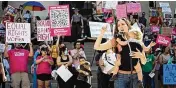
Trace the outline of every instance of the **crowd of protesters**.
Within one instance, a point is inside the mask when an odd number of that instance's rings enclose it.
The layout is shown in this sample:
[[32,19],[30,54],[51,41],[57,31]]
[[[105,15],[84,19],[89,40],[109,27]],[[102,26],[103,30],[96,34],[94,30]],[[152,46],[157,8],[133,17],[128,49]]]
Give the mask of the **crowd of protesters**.
[[[89,21],[104,22],[107,17],[111,17],[112,13],[108,16],[97,16],[93,14],[90,16],[84,17],[80,14],[78,9],[73,10],[75,13],[72,17],[71,21],[72,29],[71,37],[58,36],[54,38],[53,42],[41,42],[37,41],[36,35],[36,24],[35,23],[32,32],[32,43],[30,43],[28,48],[25,44],[19,44],[17,43],[13,44],[13,48],[10,50],[8,50],[8,45],[3,39],[1,35],[1,43],[5,43],[5,49],[3,53],[0,53],[0,84],[5,88],[5,81],[11,81],[12,88],[30,88],[29,74],[28,70],[29,60],[35,58],[33,65],[35,68],[32,69],[34,75],[34,71],[36,71],[37,84],[37,88],[51,88],[51,80],[56,80],[58,84],[59,88],[90,88],[92,83],[88,83],[89,77],[92,76],[90,64],[87,59],[84,49],[84,45],[78,39],[84,39],[84,37],[90,37]],[[129,15],[127,19],[123,18],[118,20],[115,29],[114,38],[110,40],[102,39],[103,36],[107,29],[104,27],[102,28],[101,33],[97,38],[94,47],[94,49],[98,51],[98,53],[95,57],[96,61],[96,65],[98,66],[97,73],[98,88],[126,88],[132,86],[135,88],[153,88],[168,87],[166,88],[176,87],[173,85],[163,85],[163,65],[171,63],[175,64],[176,54],[176,42],[174,38],[169,46],[164,46],[156,44],[152,41],[156,41],[157,35],[160,33],[151,33],[147,26],[147,20],[145,17],[145,11],[140,18],[137,14]],[[26,11],[23,15],[22,5],[17,9],[16,16],[12,17],[11,15],[5,14],[2,21],[3,28],[5,28],[6,21],[7,22],[28,23],[32,23],[33,21],[30,11]],[[61,66],[65,66],[73,75],[66,83],[59,75],[53,76],[56,70]],[[162,17],[150,17],[150,25],[157,25],[162,27],[163,21]],[[74,49],[68,51],[67,45],[64,44],[65,39],[74,41]],[[137,22],[141,32],[132,29],[130,26]],[[39,16],[36,16],[34,21],[41,20]],[[154,77],[150,77],[149,73],[155,73]],[[118,35],[119,31],[124,33],[124,35]],[[37,49],[32,45],[38,45]],[[141,37],[140,33],[145,34]],[[45,18],[49,20],[49,17]]]

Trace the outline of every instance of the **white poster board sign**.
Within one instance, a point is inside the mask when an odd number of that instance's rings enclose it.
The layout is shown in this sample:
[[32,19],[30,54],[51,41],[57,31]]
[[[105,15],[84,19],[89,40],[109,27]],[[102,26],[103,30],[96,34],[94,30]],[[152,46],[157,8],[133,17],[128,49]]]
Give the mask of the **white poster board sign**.
[[63,65],[61,66],[57,69],[57,74],[66,82],[74,75]]
[[103,1],[103,7],[107,9],[116,9],[117,3],[117,1]]
[[159,2],[160,7],[170,7],[169,3],[163,2]]
[[41,21],[37,21],[37,40],[40,41],[52,41],[53,39],[53,38],[50,34],[50,29],[49,31],[50,25],[50,21],[48,20],[39,20]]
[[[112,31],[109,23],[93,22],[89,22],[90,29],[91,33],[91,37],[98,37],[99,33],[100,34],[102,27],[106,26],[107,24],[107,30],[104,35],[103,38],[106,38],[111,39],[113,36],[113,30]],[[115,28],[111,28],[113,29]]]
[[6,42],[9,43],[30,43],[31,41],[31,30],[30,23],[12,23],[8,22],[10,23],[6,23]]
[[159,4],[161,8],[162,6],[162,12],[165,13],[171,13],[172,12],[170,7],[169,3],[164,2],[160,2]]
[[171,13],[172,12],[170,7],[163,7],[162,10],[163,13]]
[[[0,51],[1,53],[4,52],[5,48],[5,44],[0,44]],[[13,45],[8,45],[8,50],[11,50],[12,46]]]

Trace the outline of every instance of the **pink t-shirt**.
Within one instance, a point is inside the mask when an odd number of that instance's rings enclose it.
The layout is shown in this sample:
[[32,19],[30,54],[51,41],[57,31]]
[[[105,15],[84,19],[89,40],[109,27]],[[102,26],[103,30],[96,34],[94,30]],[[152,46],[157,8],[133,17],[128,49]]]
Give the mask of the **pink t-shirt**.
[[26,49],[22,49],[16,50],[18,49],[11,49],[13,50],[9,50],[8,52],[10,64],[9,63],[10,67],[10,73],[12,74],[18,72],[28,72],[27,66],[28,64],[29,51],[25,50]]
[[[51,64],[50,66],[49,62],[45,61],[43,61],[37,65],[37,74],[51,74]],[[42,58],[42,56],[38,56],[37,59],[38,60]],[[48,56],[50,60],[54,60],[49,56]]]

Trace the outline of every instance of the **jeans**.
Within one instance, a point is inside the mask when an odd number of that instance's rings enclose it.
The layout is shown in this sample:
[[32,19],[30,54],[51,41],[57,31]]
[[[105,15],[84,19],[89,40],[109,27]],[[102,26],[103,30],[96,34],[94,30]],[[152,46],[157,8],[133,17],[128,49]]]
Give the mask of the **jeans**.
[[149,88],[147,87],[151,88],[155,88],[154,82],[153,78],[152,78],[149,76],[150,72],[143,72],[144,80],[143,85],[144,83],[144,88]]
[[131,88],[130,83],[130,78],[132,75],[132,88],[138,88],[137,82],[138,84],[138,79],[137,74],[131,74],[133,75],[129,74],[124,74],[118,73],[117,78],[114,82],[114,88]]

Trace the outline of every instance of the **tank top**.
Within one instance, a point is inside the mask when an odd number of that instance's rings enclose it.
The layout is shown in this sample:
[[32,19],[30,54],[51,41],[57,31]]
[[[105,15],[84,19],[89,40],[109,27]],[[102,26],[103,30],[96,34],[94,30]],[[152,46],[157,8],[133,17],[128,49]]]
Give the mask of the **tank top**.
[[65,60],[64,61],[61,55],[61,62],[69,62],[69,58],[67,54],[67,59]]
[[[140,58],[133,58],[133,60],[130,56],[130,49],[128,45],[121,46],[122,48],[121,53],[120,51],[121,59],[121,65],[119,66],[119,70],[127,71],[131,71],[130,59],[132,59],[132,64],[133,70],[135,70],[134,66],[136,66],[139,59]],[[129,42],[129,43],[131,47],[131,51],[137,52],[135,51],[137,51],[136,48],[142,52],[143,48],[142,47],[139,43],[133,42]],[[126,41],[124,38],[120,37],[121,41]],[[114,43],[116,42],[114,38],[112,43]],[[113,45],[115,44],[111,44]]]
[[170,55],[166,55],[162,54],[162,59],[163,57],[162,62],[163,63],[165,63],[166,64],[170,58]]

